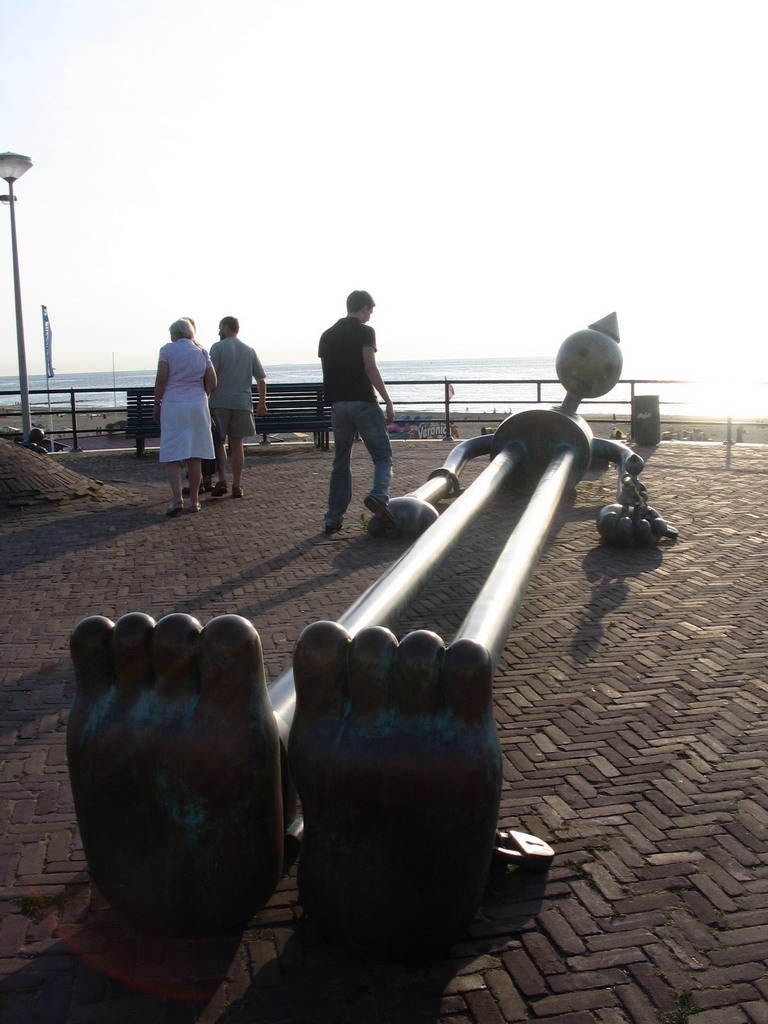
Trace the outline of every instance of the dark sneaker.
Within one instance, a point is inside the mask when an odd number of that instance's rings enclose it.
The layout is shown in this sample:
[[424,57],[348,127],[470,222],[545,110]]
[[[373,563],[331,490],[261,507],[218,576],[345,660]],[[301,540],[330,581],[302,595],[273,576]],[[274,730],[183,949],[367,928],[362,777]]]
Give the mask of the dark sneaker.
[[330,524],[325,524],[324,529],[325,534],[334,534],[338,532],[342,529],[342,523],[332,523]]
[[395,521],[387,503],[377,498],[373,494],[368,494],[364,499],[364,505],[373,513],[379,515],[383,522],[385,527],[395,527]]

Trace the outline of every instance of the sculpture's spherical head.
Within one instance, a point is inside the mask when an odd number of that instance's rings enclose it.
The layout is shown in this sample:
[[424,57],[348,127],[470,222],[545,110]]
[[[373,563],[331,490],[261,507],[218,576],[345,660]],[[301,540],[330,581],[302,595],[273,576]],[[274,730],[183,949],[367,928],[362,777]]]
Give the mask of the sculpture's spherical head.
[[28,442],[36,444],[42,444],[45,440],[45,434],[44,430],[38,427],[32,427],[29,432],[28,439],[27,437]]
[[572,334],[562,344],[556,357],[556,370],[558,378],[568,392],[582,398],[594,398],[605,394],[611,390],[620,379],[623,365],[623,358],[619,344],[607,334],[591,329],[584,329]]

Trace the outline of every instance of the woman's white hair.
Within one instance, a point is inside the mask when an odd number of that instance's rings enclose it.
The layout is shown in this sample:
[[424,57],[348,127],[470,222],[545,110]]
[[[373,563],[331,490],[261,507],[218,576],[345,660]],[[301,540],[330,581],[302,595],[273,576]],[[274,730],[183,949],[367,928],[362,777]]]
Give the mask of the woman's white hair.
[[171,336],[184,337],[194,340],[195,336],[195,329],[189,318],[180,318],[170,325],[169,332]]

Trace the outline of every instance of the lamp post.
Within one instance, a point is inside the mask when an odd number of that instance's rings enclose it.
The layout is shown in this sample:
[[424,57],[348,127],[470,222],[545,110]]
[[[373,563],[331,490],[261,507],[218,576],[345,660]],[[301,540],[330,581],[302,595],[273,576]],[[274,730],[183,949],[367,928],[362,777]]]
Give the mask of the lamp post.
[[31,422],[22,310],[16,229],[14,183],[20,177],[34,164],[28,156],[7,152],[0,155],[0,177],[9,183],[9,195],[2,200],[7,200],[10,207],[12,255],[19,373],[19,385],[21,401],[22,425],[23,436],[27,440],[31,427]]

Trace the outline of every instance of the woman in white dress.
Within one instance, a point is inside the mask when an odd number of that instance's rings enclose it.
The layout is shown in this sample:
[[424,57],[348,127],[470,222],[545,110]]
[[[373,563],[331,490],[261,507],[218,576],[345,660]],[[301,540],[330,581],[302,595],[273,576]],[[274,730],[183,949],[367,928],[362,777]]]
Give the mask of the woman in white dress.
[[201,458],[214,458],[208,397],[216,386],[216,375],[207,351],[194,340],[194,325],[186,318],[175,321],[169,328],[171,341],[161,348],[155,385],[153,418],[161,427],[159,460],[165,463],[172,496],[167,512],[169,516],[177,515],[184,507],[182,495],[182,468],[186,460],[191,498],[191,511],[200,512],[198,495],[201,478]]

